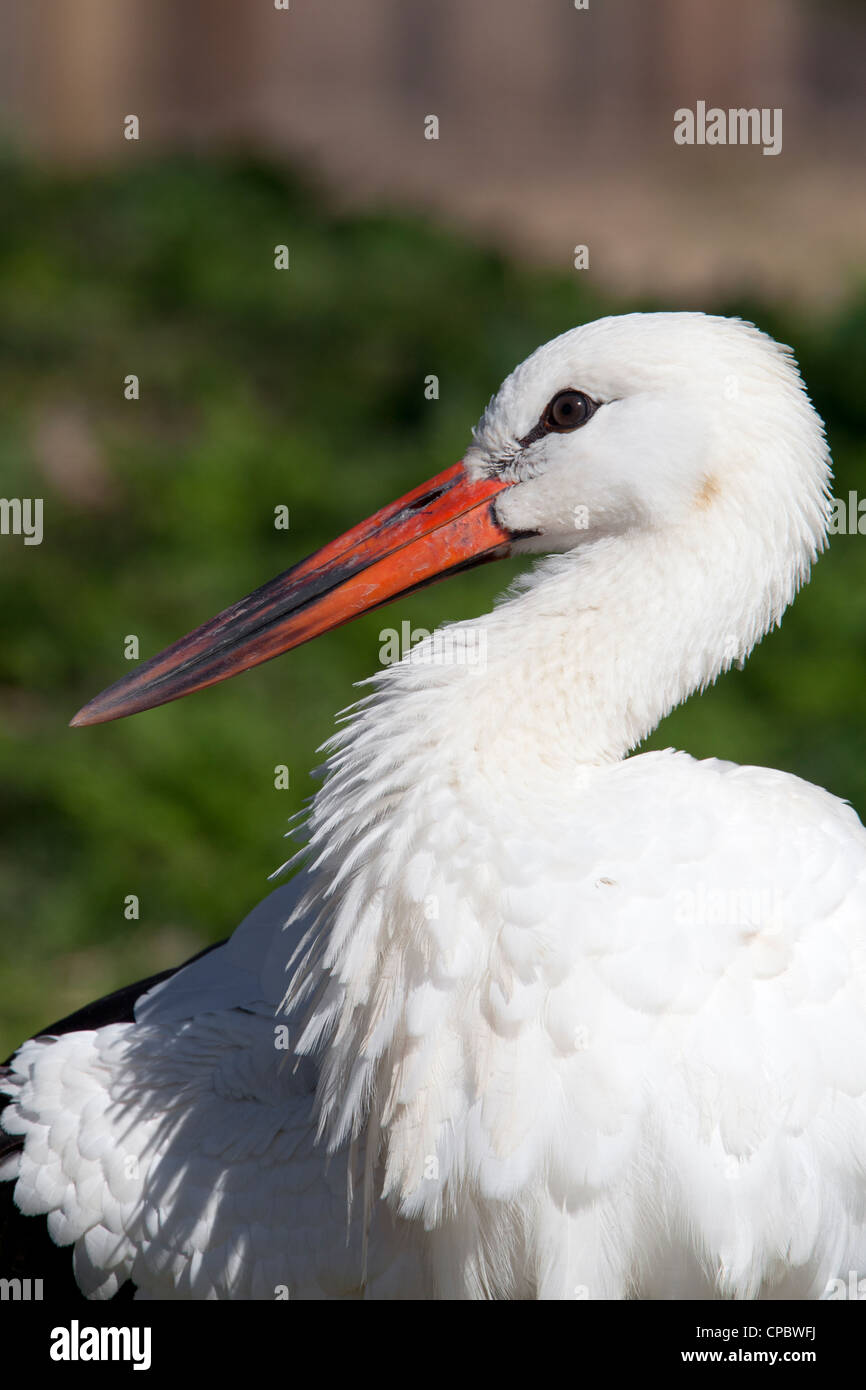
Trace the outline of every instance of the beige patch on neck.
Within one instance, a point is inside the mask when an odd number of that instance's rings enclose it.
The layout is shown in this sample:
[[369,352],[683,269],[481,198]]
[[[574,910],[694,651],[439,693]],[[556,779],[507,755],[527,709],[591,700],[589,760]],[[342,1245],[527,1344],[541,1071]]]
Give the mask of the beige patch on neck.
[[721,494],[721,488],[717,478],[712,475],[706,475],[702,486],[696,495],[695,503],[698,508],[704,509],[710,506],[715,499]]

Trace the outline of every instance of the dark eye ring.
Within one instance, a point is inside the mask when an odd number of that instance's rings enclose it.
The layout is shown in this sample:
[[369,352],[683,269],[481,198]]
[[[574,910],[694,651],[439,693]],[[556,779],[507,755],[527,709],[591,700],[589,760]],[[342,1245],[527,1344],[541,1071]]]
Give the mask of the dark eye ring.
[[543,412],[540,423],[545,432],[567,432],[575,429],[586,422],[594,413],[597,407],[595,403],[581,391],[568,389],[560,392],[552,398]]

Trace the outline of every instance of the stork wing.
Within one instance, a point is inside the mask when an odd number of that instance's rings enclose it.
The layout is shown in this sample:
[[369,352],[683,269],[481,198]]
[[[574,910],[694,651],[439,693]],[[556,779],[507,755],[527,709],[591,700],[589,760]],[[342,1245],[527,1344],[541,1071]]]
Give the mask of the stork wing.
[[156,985],[135,1004],[136,1020],[29,1040],[15,1055],[2,1086],[11,1098],[2,1123],[15,1140],[3,1177],[16,1178],[15,1203],[24,1216],[45,1216],[51,1237],[60,1246],[71,1245],[76,1281],[88,1298],[111,1299],[129,1279],[137,1286],[137,1298],[235,1299],[405,1297],[418,1290],[416,1259],[403,1247],[386,1207],[375,1204],[365,1278],[360,1212],[348,1221],[349,1153],[327,1156],[316,1143],[312,1107],[317,1068],[307,1059],[299,1066],[281,1044],[285,1019],[274,1014],[284,987],[283,967],[294,945],[281,930],[298,891],[291,884],[262,903],[227,942]]

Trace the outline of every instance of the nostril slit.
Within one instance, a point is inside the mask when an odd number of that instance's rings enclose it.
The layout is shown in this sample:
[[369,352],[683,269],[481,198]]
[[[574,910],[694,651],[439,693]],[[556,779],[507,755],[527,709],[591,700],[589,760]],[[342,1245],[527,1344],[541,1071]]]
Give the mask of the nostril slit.
[[440,488],[432,491],[406,505],[406,512],[415,512],[421,510],[445,494],[446,488]]

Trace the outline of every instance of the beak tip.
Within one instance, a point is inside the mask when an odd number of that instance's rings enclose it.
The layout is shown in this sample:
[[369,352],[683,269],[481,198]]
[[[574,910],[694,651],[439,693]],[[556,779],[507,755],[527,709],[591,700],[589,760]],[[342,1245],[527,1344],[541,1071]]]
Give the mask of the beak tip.
[[92,702],[82,707],[70,720],[68,727],[73,728],[86,727],[97,723],[102,722],[99,715],[91,706],[96,702]]

